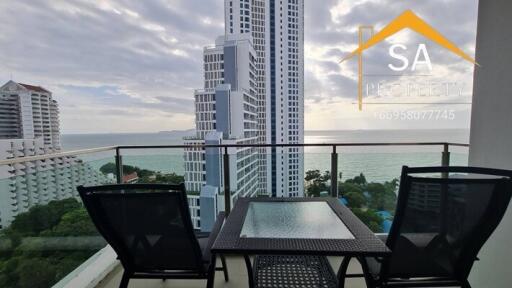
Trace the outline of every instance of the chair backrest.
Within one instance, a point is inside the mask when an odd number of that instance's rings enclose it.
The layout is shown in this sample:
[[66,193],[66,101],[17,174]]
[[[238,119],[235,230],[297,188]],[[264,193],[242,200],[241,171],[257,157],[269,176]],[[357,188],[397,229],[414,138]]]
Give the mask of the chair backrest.
[[184,185],[144,184],[122,184],[91,187],[78,187],[79,193],[97,229],[116,252],[124,268],[132,272],[146,272],[166,270],[178,270],[205,273],[202,258],[202,253],[194,232],[189,211]]
[[[449,276],[461,280],[466,279],[476,258],[479,251],[500,222],[508,206],[512,193],[512,171],[473,167],[425,167],[411,168],[403,166],[397,205],[394,220],[386,244],[394,251],[392,256],[404,249],[413,249],[421,254],[423,261],[427,258],[427,265],[437,266],[429,272],[439,275],[431,275],[427,272],[424,276],[439,277]],[[387,265],[383,265],[382,269],[388,269]]]

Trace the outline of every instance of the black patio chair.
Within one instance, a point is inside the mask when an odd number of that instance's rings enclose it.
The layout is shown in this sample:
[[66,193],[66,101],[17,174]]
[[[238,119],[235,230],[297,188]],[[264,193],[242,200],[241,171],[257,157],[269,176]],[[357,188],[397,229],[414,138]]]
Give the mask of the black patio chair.
[[[501,221],[509,203],[512,193],[512,171],[471,167],[431,167],[411,168],[404,166],[402,170],[396,213],[389,235],[380,237],[392,251],[391,257],[385,259],[377,258],[359,258],[368,287],[445,287],[450,286],[471,287],[467,279],[479,251]],[[348,277],[355,275],[345,275],[350,260],[347,256],[343,261],[338,274],[341,283]],[[420,177],[422,173],[425,177]]]
[[80,186],[77,188],[85,206],[99,232],[116,252],[120,261],[124,268],[122,279],[119,287],[127,287],[130,278],[177,279],[207,279],[207,288],[213,287],[215,270],[220,270],[224,272],[225,281],[229,281],[225,259],[221,255],[222,268],[216,268],[216,255],[211,254],[210,250],[221,228],[224,218],[224,214],[220,213],[212,230],[208,237],[197,237],[193,229],[184,185],[144,184],[122,184],[91,187]]

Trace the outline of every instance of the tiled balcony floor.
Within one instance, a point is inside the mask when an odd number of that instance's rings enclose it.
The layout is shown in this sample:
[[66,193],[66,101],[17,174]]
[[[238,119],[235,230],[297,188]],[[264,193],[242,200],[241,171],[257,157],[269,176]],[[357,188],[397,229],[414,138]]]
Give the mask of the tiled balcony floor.
[[[230,282],[225,282],[221,271],[217,271],[215,278],[215,288],[233,288],[248,287],[248,282],[245,264],[242,257],[226,257],[230,279]],[[142,279],[132,279],[129,284],[129,288],[178,288],[202,288],[206,287],[206,280],[171,280],[163,281],[158,279],[154,280]],[[96,288],[117,288],[120,282],[123,270],[121,266],[119,266],[96,286]],[[354,278],[356,279],[347,279],[345,287],[352,288],[361,288],[366,287],[363,279]],[[349,268],[349,273],[360,273],[361,269],[357,262],[353,261]],[[329,258],[334,271],[336,272],[342,259],[338,257],[334,258]],[[217,266],[220,267],[220,262]]]

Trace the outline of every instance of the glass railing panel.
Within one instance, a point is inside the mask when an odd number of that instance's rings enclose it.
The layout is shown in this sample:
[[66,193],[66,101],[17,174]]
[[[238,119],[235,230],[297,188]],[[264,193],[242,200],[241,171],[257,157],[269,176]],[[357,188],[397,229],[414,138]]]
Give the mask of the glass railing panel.
[[303,155],[304,161],[304,197],[331,197],[331,153],[332,147],[307,147]]
[[67,156],[0,166],[1,175],[0,186],[0,220],[2,226],[0,230],[0,287],[50,287],[59,281],[107,244],[96,230],[79,198],[76,185],[97,185],[117,182],[115,176],[101,171],[99,167],[113,159],[112,152],[93,155]]
[[[158,184],[176,184],[185,183],[190,212],[194,228],[198,230],[201,230],[200,197],[201,191],[205,189],[209,191],[213,189],[213,191],[207,195],[213,195],[215,206],[212,213],[211,219],[215,220],[215,213],[224,209],[223,192],[223,187],[222,183],[223,179],[223,160],[220,148],[209,148],[207,154],[203,147],[195,147],[191,146],[186,148],[132,149],[121,149],[123,168],[123,183]],[[109,167],[115,167],[115,161],[105,164]],[[210,187],[204,188],[207,183],[207,176],[208,174]],[[208,166],[205,159],[208,159]],[[220,184],[215,181],[221,181]]]
[[[185,158],[184,149],[171,148],[164,148],[160,149],[122,149],[120,152],[122,156],[123,172],[123,183],[180,183],[184,182],[184,160]],[[115,161],[107,162],[108,167],[115,167]]]
[[[442,156],[443,146],[380,146],[338,147],[338,198],[348,207],[373,231],[379,233],[388,233],[391,226],[395,211],[401,170],[404,165],[411,167],[428,166],[442,166]],[[468,156],[466,147],[455,148],[450,146],[450,165],[467,165]]]

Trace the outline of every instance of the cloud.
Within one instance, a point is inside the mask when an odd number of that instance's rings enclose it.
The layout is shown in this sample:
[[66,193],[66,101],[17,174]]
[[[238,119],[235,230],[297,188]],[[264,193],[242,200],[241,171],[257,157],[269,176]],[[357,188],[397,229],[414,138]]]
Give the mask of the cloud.
[[[310,8],[318,13],[314,23],[306,23],[306,83],[307,91],[322,91],[314,96],[314,101],[306,101],[307,106],[305,120],[306,129],[327,129],[331,122],[324,119],[346,119],[346,121],[335,121],[339,129],[393,128],[401,127],[424,128],[430,123],[431,128],[439,128],[450,127],[467,128],[470,109],[457,107],[458,117],[449,124],[439,121],[425,121],[407,122],[400,126],[394,121],[382,121],[373,117],[373,113],[380,111],[431,109],[454,109],[440,104],[424,105],[407,105],[395,106],[378,105],[374,107],[364,106],[370,113],[362,112],[352,113],[357,109],[352,103],[356,101],[357,95],[357,58],[350,59],[340,64],[339,61],[357,47],[358,37],[357,33],[359,25],[373,25],[376,32],[404,11],[410,9],[464,50],[470,55],[474,54],[476,31],[477,1],[450,0],[446,1],[400,1],[378,0],[349,0],[330,2],[331,7],[316,7],[315,1],[310,1]],[[442,99],[428,99],[433,102],[469,102],[472,89],[472,66],[428,40],[408,30],[404,30],[382,43],[366,51],[363,56],[363,81],[377,83],[384,80],[392,83],[397,81],[406,82],[408,77],[385,78],[380,74],[393,74],[388,67],[388,63],[397,63],[388,54],[389,46],[393,43],[405,43],[408,47],[407,56],[412,63],[418,43],[426,43],[434,68],[431,75],[420,80],[424,82],[457,82],[465,88],[461,97]],[[339,65],[339,70],[333,69],[335,64]],[[366,31],[365,40],[371,35]],[[391,102],[398,99],[385,99]],[[306,93],[306,100],[311,96]]]
[[[32,1],[0,1],[0,80],[6,82],[11,73],[15,81],[31,83],[51,89],[60,105],[63,132],[118,132],[188,129],[193,127],[193,90],[203,86],[202,55],[203,47],[214,43],[216,36],[224,34],[224,0],[129,1],[125,0],[99,1],[75,0],[36,0]],[[356,47],[358,25],[365,24],[374,25],[377,30],[406,9],[411,9],[465,50],[473,53],[476,30],[477,1],[451,0],[426,1],[356,0],[323,0],[321,5],[316,1],[305,0],[305,77],[306,129],[322,127],[318,119],[329,116],[319,108],[335,103],[339,104],[336,117],[352,114],[356,91],[357,60],[340,64],[339,60]],[[471,79],[472,69],[450,61],[450,55],[431,48],[433,58],[442,63],[442,74],[458,79]],[[386,49],[378,49],[365,56],[368,70],[383,67],[389,62]],[[341,121],[339,129],[358,128],[350,121]],[[360,118],[363,114],[357,114],[346,119]],[[417,41],[414,35],[405,40]],[[371,126],[372,118],[363,122]],[[456,125],[468,125],[465,121]]]

